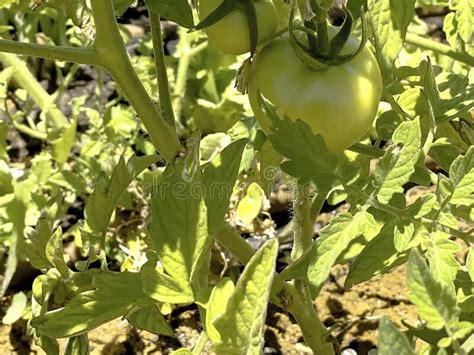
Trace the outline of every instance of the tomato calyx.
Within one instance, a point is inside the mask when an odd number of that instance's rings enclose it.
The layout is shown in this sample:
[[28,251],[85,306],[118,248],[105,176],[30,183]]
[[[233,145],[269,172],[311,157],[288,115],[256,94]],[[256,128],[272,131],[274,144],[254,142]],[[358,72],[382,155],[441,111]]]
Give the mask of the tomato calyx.
[[[290,44],[297,57],[306,65],[317,71],[324,71],[333,66],[341,65],[354,59],[362,51],[366,44],[368,39],[368,31],[364,8],[362,5],[361,12],[362,37],[358,48],[351,53],[347,54],[340,54],[350,36],[353,28],[354,20],[352,13],[344,4],[342,8],[346,16],[343,24],[337,34],[329,41],[327,29],[327,11],[317,4],[312,4],[317,8],[309,8],[314,11],[312,20],[308,21],[308,9],[299,2],[298,8],[304,20],[304,27],[295,24],[295,6],[292,7],[290,15],[288,30],[290,38]],[[302,42],[295,33],[298,31],[307,33],[309,46]],[[317,33],[313,30],[317,26]]]

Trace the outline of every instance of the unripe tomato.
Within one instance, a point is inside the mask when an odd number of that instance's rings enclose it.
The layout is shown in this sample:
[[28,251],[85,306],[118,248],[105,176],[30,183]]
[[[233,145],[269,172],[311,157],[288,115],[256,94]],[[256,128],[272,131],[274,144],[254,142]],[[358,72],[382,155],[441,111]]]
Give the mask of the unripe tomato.
[[[279,115],[284,115],[293,120],[300,119],[310,126],[314,134],[321,134],[330,150],[334,152],[341,152],[359,140],[369,131],[376,114],[382,91],[382,77],[376,58],[366,46],[353,60],[337,66],[331,66],[327,71],[317,71],[302,63],[294,53],[287,36],[283,36],[274,40],[257,53],[254,59],[248,90],[250,103],[256,117],[263,129],[268,132],[272,121],[260,109],[257,100],[258,91],[275,106]],[[340,54],[346,54],[355,51],[360,43],[358,39],[351,36]]]
[[[211,26],[204,29],[209,40],[216,48],[225,53],[237,55],[250,52],[249,27],[243,11],[239,10],[234,10],[218,22]],[[254,2],[257,18],[259,39],[258,43],[269,39],[276,31],[278,24],[278,18],[276,8],[271,0],[255,0]],[[221,4],[224,0],[199,0],[199,15],[201,20],[205,18]]]

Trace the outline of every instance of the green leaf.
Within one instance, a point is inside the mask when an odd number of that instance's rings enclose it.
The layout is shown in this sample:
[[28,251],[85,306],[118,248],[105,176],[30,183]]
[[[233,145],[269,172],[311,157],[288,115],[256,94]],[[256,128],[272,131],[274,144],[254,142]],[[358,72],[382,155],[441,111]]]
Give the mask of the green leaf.
[[74,145],[76,141],[76,134],[80,108],[85,102],[85,97],[83,97],[78,99],[74,99],[72,105],[73,107],[72,120],[68,126],[64,130],[61,134],[60,137],[52,141],[52,153],[53,157],[57,162],[60,167],[66,162],[70,152]]
[[[419,118],[414,120],[402,123],[394,133],[393,140],[397,146],[391,146],[384,155],[378,162],[374,174],[374,179],[373,184],[378,189],[377,198],[381,203],[388,204],[395,193],[403,193],[403,185],[410,180],[410,176],[414,173],[416,164],[421,153],[421,135]],[[401,148],[397,145],[404,145]]]
[[452,8],[456,10],[455,14],[458,25],[457,31],[461,39],[466,43],[472,43],[472,37],[474,29],[474,22],[473,3],[469,0],[452,0]]
[[361,6],[364,6],[364,9],[367,9],[367,0],[348,0],[347,2],[347,6],[350,11],[355,19],[359,17],[360,17],[360,12]]
[[237,283],[234,291],[231,296],[224,314],[214,322],[215,327],[221,337],[221,341],[215,345],[214,350],[220,354],[259,354],[263,346],[263,330],[272,281],[274,276],[276,258],[278,251],[278,240],[272,239],[257,251],[245,268]]
[[368,5],[369,13],[375,40],[375,44],[377,52],[377,56],[385,81],[391,81],[391,76],[394,63],[399,54],[403,46],[408,26],[413,18],[414,12],[414,8],[416,0],[401,0],[397,1],[385,0],[369,0]]
[[469,275],[472,281],[474,282],[474,249],[472,248],[470,248],[467,258],[466,263],[466,267]]
[[260,186],[256,183],[251,183],[247,189],[246,194],[241,200],[238,205],[236,211],[237,216],[243,223],[247,225],[251,223],[260,213],[263,205],[264,199],[264,192]]
[[89,349],[89,344],[88,340],[87,335],[80,335],[82,336],[77,336],[69,338],[67,340],[64,352],[64,355],[88,355],[90,354]]
[[157,259],[155,254],[150,251],[147,255],[148,261],[142,266],[141,273],[144,293],[156,300],[165,303],[177,304],[182,303],[188,303],[193,302],[193,294],[189,281],[181,278],[172,278],[160,271],[156,267],[157,263]]
[[133,4],[135,0],[113,0],[113,3],[115,14],[118,17],[122,16],[129,7]]
[[113,212],[118,204],[123,193],[131,182],[144,170],[150,165],[161,159],[157,154],[152,156],[144,156],[140,157],[132,156],[126,164],[122,155],[110,178],[103,175],[99,177],[94,190],[88,200],[85,208],[86,222],[93,231],[102,234],[107,230],[109,222]]
[[241,158],[247,139],[242,139],[230,144],[207,165],[203,171],[203,180],[205,188],[205,199],[207,208],[208,228],[211,235],[217,233],[223,226],[226,214],[237,178],[239,171]]
[[396,222],[394,230],[394,244],[395,248],[399,253],[404,251],[414,235],[415,227],[413,223],[409,221],[401,220]]
[[434,279],[427,266],[423,260],[419,252],[414,248],[409,255],[408,270],[407,276],[409,292],[408,296],[409,300],[417,306],[420,317],[427,322],[428,327],[432,329],[437,330],[449,325],[457,318],[459,311],[456,304],[456,298],[450,289],[445,287]]
[[65,2],[65,9],[67,16],[71,19],[75,26],[81,27],[83,19],[86,8],[85,0],[69,0]]
[[151,11],[157,13],[168,20],[175,22],[184,27],[189,28],[193,28],[194,24],[192,11],[187,0],[146,0],[146,3],[150,10]]
[[206,314],[206,332],[211,340],[215,343],[219,342],[221,339],[220,335],[213,323],[216,319],[224,314],[231,295],[235,289],[233,282],[228,278],[224,278],[213,288],[209,299],[209,303]]
[[2,319],[2,323],[6,325],[10,325],[14,323],[21,318],[26,307],[28,299],[26,295],[22,292],[17,292],[13,297],[11,304],[6,313]]
[[434,278],[438,281],[445,284],[445,287],[450,287],[455,279],[460,267],[460,265],[455,258],[455,254],[461,250],[460,246],[454,241],[449,240],[447,236],[437,236],[444,233],[436,233],[432,233],[432,238],[436,239],[429,243],[426,254],[430,266],[430,270]]
[[163,316],[156,305],[153,305],[141,308],[127,316],[126,319],[132,324],[138,328],[142,329],[155,334],[160,334],[168,336],[172,336],[173,332]]
[[17,2],[20,0],[0,0],[0,9],[4,8],[8,8],[9,7],[13,4],[19,3]]
[[[167,167],[157,187],[157,192],[152,201],[151,218],[149,226],[153,245],[161,261],[166,272],[174,278],[182,279],[191,282],[195,296],[198,294],[199,290],[207,286],[207,280],[210,248],[213,242],[212,236],[208,236],[207,225],[207,210],[204,202],[202,174],[199,165],[199,148],[197,144],[192,147],[188,147],[189,151],[188,155],[182,158],[178,158]],[[198,144],[199,140],[193,136],[192,140]]]
[[331,219],[329,224],[320,231],[319,236],[314,244],[311,252],[310,261],[307,274],[311,285],[316,288],[317,292],[321,289],[329,275],[332,267],[338,258],[347,248],[351,241],[362,235],[368,234],[375,235],[378,231],[378,226],[373,216],[366,211],[356,212],[354,216],[348,213],[341,214]]
[[52,234],[53,224],[54,221],[48,213],[43,212],[37,222],[36,228],[33,230],[26,230],[25,233],[28,238],[26,242],[27,247],[25,251],[32,266],[40,270],[43,269],[48,269],[53,266],[46,255],[46,248]]
[[[376,237],[369,242],[356,259],[352,265],[345,281],[345,288],[349,288],[357,284],[361,283],[386,272],[392,268],[405,262],[408,258],[408,254],[406,250],[402,252],[397,252],[394,240],[394,230],[399,222],[395,220],[385,225]],[[409,248],[418,245],[423,233],[418,231],[419,235],[412,238],[411,244],[406,247]]]
[[450,201],[451,204],[456,205],[472,206],[474,203],[474,146],[471,146],[464,156],[459,156],[452,164],[450,168],[449,173],[452,189],[452,195]]
[[46,257],[50,263],[52,265],[59,270],[59,271],[63,276],[67,277],[71,272],[64,259],[64,250],[63,246],[62,231],[59,227],[51,236],[49,240],[46,245],[45,253]]
[[385,317],[381,317],[379,324],[379,334],[378,351],[378,355],[390,355],[394,354],[401,355],[415,355],[416,353],[412,345],[406,335],[401,332],[392,322]]
[[[3,160],[8,160],[7,145],[7,139],[8,129],[6,121],[0,120],[0,161]],[[0,98],[1,100],[1,95]]]
[[336,172],[338,165],[338,159],[336,155],[329,152],[323,138],[319,135],[314,135],[308,125],[304,122],[300,120],[293,121],[285,117],[282,119],[277,116],[273,107],[260,98],[262,107],[272,122],[271,132],[268,137],[276,151],[288,159],[281,166],[283,171],[292,176],[297,178],[302,184],[312,181],[315,185],[318,191],[322,191],[326,192],[336,185],[337,177]]
[[114,319],[127,314],[136,307],[141,307],[148,306],[156,302],[143,293],[143,287],[140,274],[127,272],[115,273],[105,272],[97,275],[94,279],[95,290],[85,291],[75,296],[64,308],[48,312],[33,319],[31,325],[36,328],[38,334],[54,338],[69,337],[79,335]]

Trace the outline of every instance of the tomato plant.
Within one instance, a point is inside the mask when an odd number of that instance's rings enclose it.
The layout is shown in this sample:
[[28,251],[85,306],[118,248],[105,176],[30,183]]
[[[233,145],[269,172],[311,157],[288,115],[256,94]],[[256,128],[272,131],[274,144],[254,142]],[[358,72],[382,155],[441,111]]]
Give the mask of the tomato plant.
[[[205,29],[207,35],[210,42],[218,49],[225,53],[237,55],[249,52],[251,50],[249,38],[249,26],[246,18],[244,12],[239,9],[235,9],[215,24]],[[257,0],[253,2],[256,13],[258,28],[258,43],[268,40],[275,33],[278,23],[278,16],[272,0]],[[199,14],[201,18],[205,18],[215,10],[224,0],[199,0]]]
[[[382,92],[382,79],[376,58],[366,46],[353,60],[343,64],[330,67],[326,70],[320,71],[315,70],[300,61],[290,45],[288,35],[274,40],[257,53],[253,63],[249,86],[249,97],[251,105],[257,119],[264,130],[268,132],[271,124],[270,120],[264,114],[258,104],[258,96],[259,92],[277,107],[279,113],[288,117],[293,120],[300,119],[308,124],[315,134],[321,134],[330,150],[336,152],[342,151],[363,137],[369,130],[375,117]],[[358,40],[352,36],[341,53],[348,53],[356,49],[358,45]]]
[[[129,323],[131,343],[119,343],[134,352],[160,352],[178,354],[261,354],[266,347],[272,352],[331,355],[343,353],[411,354],[473,354],[474,230],[474,133],[473,20],[469,1],[351,0],[339,7],[331,0],[201,0],[201,23],[195,24],[197,0],[33,0],[0,0],[0,301],[1,335],[21,336],[23,344],[35,343],[49,355],[89,353],[100,333],[100,343],[115,350],[98,327],[110,322]],[[379,322],[377,336],[361,342],[357,335]],[[431,40],[433,22],[445,33],[440,40]],[[372,125],[378,139],[360,141]],[[278,342],[287,325],[294,337]],[[0,338],[0,354],[26,350],[5,348]],[[251,51],[246,58],[223,54]],[[277,8],[279,36],[274,37]],[[265,332],[265,321],[272,319],[272,328]],[[354,298],[360,298],[361,307],[352,307]],[[68,338],[63,347],[57,338]],[[418,15],[435,17],[428,21]]]

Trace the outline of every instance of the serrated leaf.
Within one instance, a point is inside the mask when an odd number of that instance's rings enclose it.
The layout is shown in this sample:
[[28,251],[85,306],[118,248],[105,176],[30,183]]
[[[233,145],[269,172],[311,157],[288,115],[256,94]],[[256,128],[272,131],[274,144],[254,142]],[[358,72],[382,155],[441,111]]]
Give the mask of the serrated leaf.
[[385,317],[382,317],[379,322],[379,328],[378,355],[390,355],[394,354],[401,355],[412,355],[416,354],[416,353],[412,345],[406,335],[401,332],[392,322]]
[[385,81],[390,81],[394,62],[403,46],[406,34],[407,28],[413,17],[415,4],[416,0],[403,0],[394,2],[390,0],[368,0],[368,7],[374,35],[377,52],[377,56]]
[[420,197],[412,204],[408,208],[408,215],[412,216],[416,219],[419,219],[428,215],[434,211],[438,206],[436,196],[431,193],[430,194],[424,195]]
[[76,141],[76,136],[77,126],[79,117],[78,106],[85,103],[85,98],[73,100],[73,118],[67,127],[64,128],[64,130],[59,137],[52,141],[52,153],[53,157],[57,162],[60,167],[66,162],[70,152],[74,145]]
[[212,236],[208,236],[207,223],[207,210],[204,202],[202,174],[199,165],[199,140],[194,135],[189,142],[197,142],[194,146],[188,147],[189,151],[188,155],[178,158],[166,168],[158,186],[156,195],[152,198],[151,219],[149,225],[152,242],[166,273],[177,279],[183,279],[191,283],[196,297],[199,290],[207,286],[207,280],[210,249],[213,242]]
[[94,279],[95,290],[87,291],[78,294],[63,308],[45,313],[33,319],[31,324],[37,331],[39,335],[47,336],[52,338],[56,338],[76,336],[99,326],[114,319],[127,314],[136,307],[141,307],[153,304],[155,301],[144,294],[140,274],[127,272],[115,273],[105,272],[97,275]]
[[449,324],[457,318],[459,311],[456,305],[456,299],[451,290],[444,287],[434,279],[427,266],[423,260],[419,252],[414,248],[410,253],[409,257],[407,277],[409,292],[408,296],[409,300],[417,306],[420,317],[427,322],[428,327],[435,330],[441,329]]
[[205,199],[207,207],[208,225],[209,232],[212,236],[222,228],[225,220],[225,215],[228,209],[234,186],[236,182],[239,171],[242,154],[247,140],[242,139],[230,144],[211,161],[203,170],[203,180],[205,188]]
[[194,24],[192,11],[187,0],[146,0],[146,3],[150,10],[171,21],[175,22],[184,27],[189,28],[193,28]]
[[50,263],[52,265],[65,277],[69,275],[71,271],[67,265],[64,259],[64,250],[63,246],[62,231],[59,227],[51,236],[49,240],[46,245],[45,253],[46,257]]
[[473,4],[470,0],[452,0],[453,6],[451,7],[457,11],[455,13],[458,25],[457,31],[460,37],[466,44],[471,42],[474,29],[474,25]]
[[99,178],[93,192],[86,203],[85,212],[86,221],[89,226],[94,232],[102,234],[107,230],[109,222],[113,212],[118,204],[123,193],[131,182],[144,170],[150,165],[156,162],[161,158],[157,155],[145,156],[140,157],[132,156],[126,163],[122,155],[110,178],[102,174]]
[[275,109],[260,96],[260,103],[266,114],[272,121],[271,132],[268,137],[276,151],[288,159],[281,166],[282,170],[288,174],[298,179],[300,183],[304,183],[312,181],[315,185],[317,190],[327,192],[333,187],[337,185],[337,177],[336,172],[338,165],[338,157],[334,154],[329,152],[323,138],[319,135],[314,135],[308,125],[304,122],[300,120],[293,121],[285,117],[282,119],[275,113]]
[[249,224],[259,215],[263,205],[264,197],[264,193],[261,187],[256,183],[251,183],[247,189],[246,194],[241,200],[237,206],[236,213],[240,220],[245,224]]
[[141,273],[144,293],[156,300],[165,303],[177,304],[193,302],[194,299],[190,282],[187,280],[175,277],[174,279],[156,269],[157,260],[156,256],[152,256],[152,253],[147,253],[148,261],[142,266]]
[[132,324],[138,328],[142,329],[155,334],[160,334],[168,336],[172,336],[173,332],[163,316],[156,305],[152,305],[150,306],[141,308],[127,316],[126,319]]
[[381,203],[388,204],[392,197],[396,193],[403,193],[403,185],[409,181],[410,177],[415,170],[415,166],[421,153],[421,138],[420,123],[418,118],[411,121],[404,122],[398,127],[393,136],[393,140],[396,145],[404,145],[401,148],[392,146],[388,149],[384,155],[378,162],[374,174],[373,183],[377,190],[377,198]]
[[215,343],[219,342],[221,338],[219,333],[213,323],[218,318],[224,314],[228,303],[231,296],[235,288],[233,283],[229,278],[224,278],[214,287],[210,295],[208,308],[206,314],[206,332],[211,340]]
[[[430,270],[433,276],[437,281],[445,284],[445,287],[451,287],[452,284],[460,268],[460,265],[455,258],[455,254],[460,251],[459,245],[455,242],[450,240],[445,237],[438,237],[437,239],[430,243],[428,245],[426,256],[429,262]],[[437,234],[433,232],[432,237],[435,238]]]
[[348,213],[341,214],[331,219],[329,224],[320,231],[319,236],[312,248],[307,275],[312,286],[315,287],[317,293],[321,289],[330,273],[330,271],[337,259],[346,249],[349,245],[351,241],[364,234],[370,234],[375,235],[378,231],[378,226],[373,216],[366,211],[357,212],[354,216]]
[[450,200],[450,204],[457,205],[473,206],[474,202],[474,146],[471,146],[464,156],[459,156],[452,164],[449,171],[450,180],[452,185],[452,195]]
[[274,276],[276,258],[278,251],[278,241],[274,239],[269,241],[261,248],[257,252],[251,259],[245,268],[237,283],[228,303],[225,313],[214,322],[215,327],[221,337],[221,341],[215,345],[214,349],[216,353],[225,354],[259,354],[263,346],[263,330],[272,281]]
[[[406,250],[402,252],[397,252],[394,242],[394,230],[398,221],[394,220],[383,227],[377,236],[370,241],[353,263],[347,276],[345,282],[345,288],[348,288],[382,274],[403,263],[407,260],[408,254]],[[416,232],[421,234],[419,237],[415,236],[408,247],[413,247],[420,243],[422,232]]]
[[409,221],[401,220],[396,222],[394,230],[394,244],[396,251],[400,253],[404,251],[411,240],[413,236],[415,231],[415,227],[413,223]]

